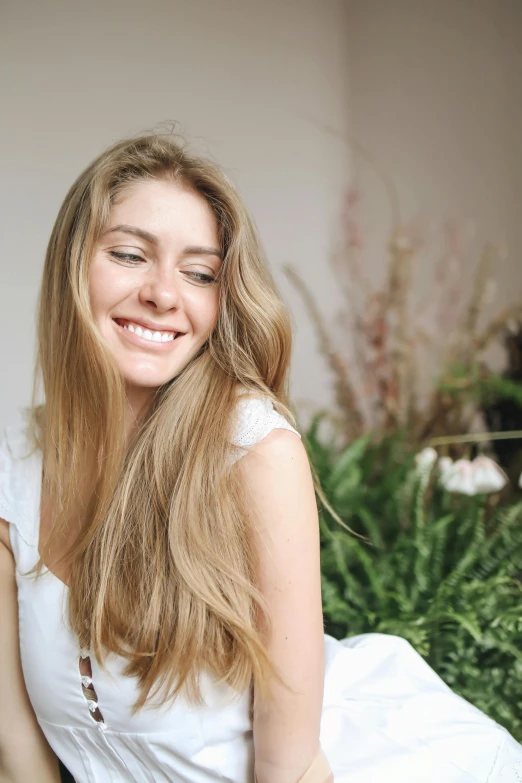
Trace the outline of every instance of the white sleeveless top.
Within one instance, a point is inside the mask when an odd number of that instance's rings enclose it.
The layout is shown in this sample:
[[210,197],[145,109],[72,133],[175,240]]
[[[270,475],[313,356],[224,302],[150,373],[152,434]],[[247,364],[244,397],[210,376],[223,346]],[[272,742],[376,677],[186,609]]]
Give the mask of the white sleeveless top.
[[[27,690],[39,723],[51,747],[79,783],[219,783],[253,783],[253,745],[248,692],[240,695],[204,674],[201,680],[205,706],[195,707],[180,695],[170,707],[147,706],[132,717],[131,708],[138,694],[134,679],[123,676],[124,660],[109,654],[105,673],[91,656],[92,680],[102,721],[95,718],[84,695],[79,665],[82,652],[66,621],[67,587],[46,568],[38,579],[24,575],[38,560],[41,453],[29,454],[24,417],[0,439],[0,517],[10,522],[10,538],[17,568],[21,659]],[[522,779],[522,748],[506,731],[458,696],[454,695],[404,639],[378,634],[365,634],[339,642],[325,635],[325,687],[320,740],[338,783],[520,783]],[[233,460],[277,427],[298,433],[272,406],[270,401],[246,396],[239,400]]]

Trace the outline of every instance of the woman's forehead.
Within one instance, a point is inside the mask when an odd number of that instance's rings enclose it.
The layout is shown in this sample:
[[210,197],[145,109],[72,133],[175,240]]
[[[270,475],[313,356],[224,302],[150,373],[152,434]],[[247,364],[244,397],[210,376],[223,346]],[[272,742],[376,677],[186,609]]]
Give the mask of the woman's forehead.
[[104,234],[118,226],[131,227],[126,233],[134,233],[137,237],[141,232],[141,238],[151,244],[158,244],[174,233],[201,238],[201,244],[211,244],[221,256],[218,217],[205,197],[193,189],[182,186],[175,182],[153,180],[136,183],[133,187],[129,187],[119,200],[111,205],[108,218],[103,229]]

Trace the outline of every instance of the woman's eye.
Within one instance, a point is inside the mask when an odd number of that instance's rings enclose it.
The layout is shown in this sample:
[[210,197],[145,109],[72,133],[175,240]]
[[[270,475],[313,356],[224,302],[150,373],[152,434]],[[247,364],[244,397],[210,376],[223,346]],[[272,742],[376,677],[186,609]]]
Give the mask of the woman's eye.
[[[119,261],[132,265],[137,265],[145,261],[141,256],[133,254],[115,251],[109,251],[110,255]],[[193,280],[201,284],[205,284],[209,285],[217,281],[214,276],[195,271],[188,271],[186,274]]]
[[111,256],[115,257],[118,260],[123,261],[130,264],[137,264],[145,259],[140,256],[121,252],[113,251],[109,251]]
[[209,284],[214,282],[217,280],[211,275],[206,275],[208,274],[192,271],[188,273],[191,277],[199,282]]

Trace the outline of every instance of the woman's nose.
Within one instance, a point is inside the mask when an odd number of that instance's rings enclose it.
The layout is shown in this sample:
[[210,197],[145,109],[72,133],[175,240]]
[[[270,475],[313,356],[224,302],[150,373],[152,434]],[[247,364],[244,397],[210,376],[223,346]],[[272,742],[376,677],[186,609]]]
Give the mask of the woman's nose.
[[139,296],[141,302],[153,307],[159,311],[164,312],[179,306],[180,295],[177,286],[176,275],[175,271],[157,267],[149,270],[140,289]]

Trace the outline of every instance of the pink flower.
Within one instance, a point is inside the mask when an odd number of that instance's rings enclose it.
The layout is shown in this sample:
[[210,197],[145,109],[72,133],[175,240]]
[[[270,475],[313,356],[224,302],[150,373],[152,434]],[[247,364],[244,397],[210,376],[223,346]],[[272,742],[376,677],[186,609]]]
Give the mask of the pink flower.
[[464,459],[458,460],[441,471],[440,482],[447,491],[473,496],[479,494],[495,493],[503,489],[507,482],[507,477],[503,470],[491,458],[484,456],[480,456],[471,461]]
[[484,493],[497,492],[503,489],[506,485],[508,480],[506,475],[499,465],[489,458],[485,456],[479,456],[473,461],[475,485],[478,493]]
[[477,494],[474,481],[473,470],[473,465],[469,460],[461,459],[453,463],[451,467],[441,475],[440,482],[448,492],[454,492],[471,496]]

